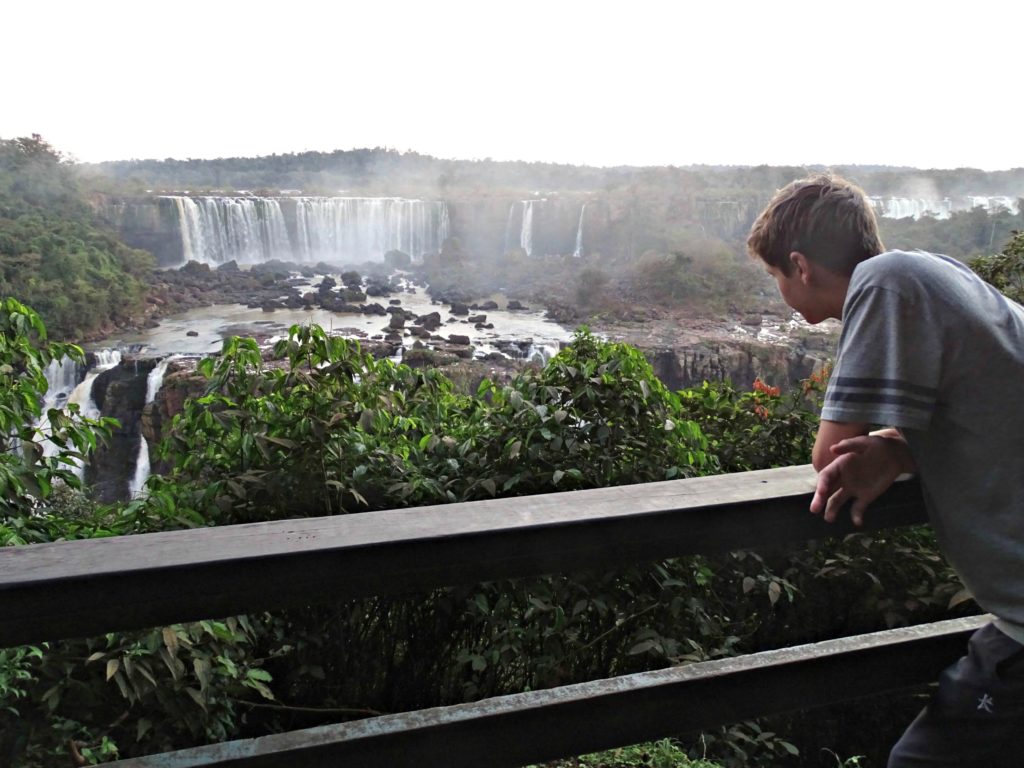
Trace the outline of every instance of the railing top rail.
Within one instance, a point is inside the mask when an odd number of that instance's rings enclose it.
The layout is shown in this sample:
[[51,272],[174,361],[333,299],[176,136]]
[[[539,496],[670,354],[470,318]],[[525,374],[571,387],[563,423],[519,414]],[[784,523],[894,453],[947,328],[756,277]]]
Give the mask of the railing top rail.
[[[0,646],[146,627],[325,600],[421,591],[439,586],[559,571],[578,570],[687,554],[778,545],[792,541],[844,534],[854,530],[846,520],[830,527],[807,511],[814,486],[813,468],[802,466],[710,477],[404,509],[26,546],[0,550],[0,597],[6,613],[0,625]],[[865,529],[924,521],[918,485],[899,483],[872,507]]]

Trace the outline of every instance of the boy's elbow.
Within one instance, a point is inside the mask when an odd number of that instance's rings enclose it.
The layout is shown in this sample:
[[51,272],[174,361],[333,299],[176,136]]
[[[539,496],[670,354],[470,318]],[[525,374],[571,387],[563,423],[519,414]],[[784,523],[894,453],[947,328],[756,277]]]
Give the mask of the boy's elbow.
[[836,457],[832,450],[833,446],[845,440],[868,433],[868,425],[859,423],[836,422],[822,419],[812,451],[812,464],[815,470],[819,472],[829,466]]
[[834,458],[830,450],[830,446],[822,445],[820,442],[815,444],[812,453],[812,464],[816,472],[820,472],[830,464]]

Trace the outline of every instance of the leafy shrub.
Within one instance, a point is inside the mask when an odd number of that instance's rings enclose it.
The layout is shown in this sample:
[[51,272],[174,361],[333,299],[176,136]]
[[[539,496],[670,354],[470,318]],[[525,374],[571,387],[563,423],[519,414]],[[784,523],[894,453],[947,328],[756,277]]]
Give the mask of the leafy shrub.
[[[1,754],[26,766],[47,765],[72,742],[82,759],[95,761],[358,716],[455,702],[714,658],[935,616],[945,610],[956,587],[927,535],[911,532],[819,544],[798,551],[675,558],[605,571],[503,580],[396,598],[376,598],[10,650],[0,657]],[[437,370],[414,370],[365,355],[356,344],[327,336],[320,328],[294,328],[268,362],[251,340],[229,339],[221,356],[201,363],[209,388],[177,417],[162,451],[174,467],[168,476],[151,478],[149,498],[120,507],[90,509],[73,496],[58,501],[16,542],[327,514],[629,483],[807,461],[816,419],[798,395],[784,395],[761,381],[748,393],[723,384],[677,393],[666,390],[637,349],[600,341],[584,330],[544,369],[527,370],[504,386],[485,381],[475,396],[459,395]],[[708,753],[724,765],[774,765],[789,759],[799,740],[751,722],[704,735]],[[811,399],[820,392],[821,377],[807,386]]]
[[1010,240],[1000,254],[989,256],[980,256],[970,262],[971,268],[981,277],[1010,298],[1019,303],[1024,302],[1024,232],[1014,231]]

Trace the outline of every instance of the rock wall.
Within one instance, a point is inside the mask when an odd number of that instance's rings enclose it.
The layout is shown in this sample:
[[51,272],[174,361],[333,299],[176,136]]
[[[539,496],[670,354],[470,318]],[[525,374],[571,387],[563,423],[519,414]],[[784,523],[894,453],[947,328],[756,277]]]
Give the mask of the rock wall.
[[[574,255],[584,206],[581,256],[636,257],[649,248],[664,250],[680,246],[679,233],[689,231],[731,242],[741,242],[764,201],[758,198],[724,200],[683,195],[636,199],[627,189],[608,192],[526,197],[486,192],[446,198],[451,236],[459,239],[463,253],[474,259],[498,258],[522,246],[523,236],[524,199],[532,200],[531,255]],[[161,268],[179,266],[185,261],[178,207],[170,197],[142,196],[130,198],[97,197],[93,204],[126,244],[152,252]],[[289,230],[294,230],[294,206],[281,205]]]
[[669,388],[675,390],[698,386],[705,382],[729,381],[741,388],[749,388],[756,378],[786,390],[820,369],[830,357],[826,352],[797,345],[793,347],[745,342],[725,342],[703,341],[695,344],[677,347],[645,350],[645,355],[651,363],[658,378]]
[[100,197],[93,201],[95,209],[118,233],[122,241],[129,246],[145,250],[153,254],[161,267],[180,266],[184,261],[182,238],[177,209],[171,199],[152,196],[144,196],[133,198],[116,198]]
[[128,359],[96,376],[92,389],[92,397],[102,416],[116,418],[121,425],[114,429],[110,439],[100,445],[91,457],[85,471],[84,480],[93,497],[103,502],[128,499],[129,484],[136,470],[142,431],[141,417],[146,397],[147,376],[157,363],[155,359]]

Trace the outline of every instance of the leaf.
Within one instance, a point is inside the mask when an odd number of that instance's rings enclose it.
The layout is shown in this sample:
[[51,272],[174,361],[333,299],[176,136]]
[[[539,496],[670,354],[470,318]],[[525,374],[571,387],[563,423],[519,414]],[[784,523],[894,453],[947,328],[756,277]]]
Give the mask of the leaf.
[[253,679],[249,679],[245,682],[246,686],[255,689],[264,698],[272,701],[276,700],[271,690],[262,682]]
[[106,655],[105,652],[97,651],[90,655],[86,660],[86,664],[93,662],[102,658]]
[[208,660],[196,657],[193,661],[193,666],[196,676],[200,683],[201,690],[205,691],[209,684],[211,673],[211,665]]
[[176,655],[179,647],[178,636],[172,627],[164,627],[162,630],[162,638],[165,646],[171,655]]
[[659,640],[655,639],[648,639],[636,644],[627,651],[627,655],[637,655],[651,650],[659,645]]
[[963,588],[951,597],[947,608],[950,609],[965,602],[975,599],[973,595],[967,588]]
[[769,600],[772,605],[776,604],[780,597],[782,590],[780,584],[776,581],[770,581],[768,588]]
[[794,745],[786,741],[779,739],[776,743],[784,749],[788,753],[795,756],[799,756],[800,753],[798,748]]
[[120,668],[120,660],[116,658],[113,658],[108,660],[106,667],[106,680],[108,683]]
[[552,475],[552,484],[556,486],[565,474],[565,472],[561,470],[555,470]]
[[744,594],[748,593],[753,590],[756,585],[756,580],[753,578],[748,576],[743,579],[742,584],[742,590]]
[[208,710],[204,696],[198,691],[188,686],[185,690],[187,694],[191,697],[196,704],[202,708],[205,713]]

